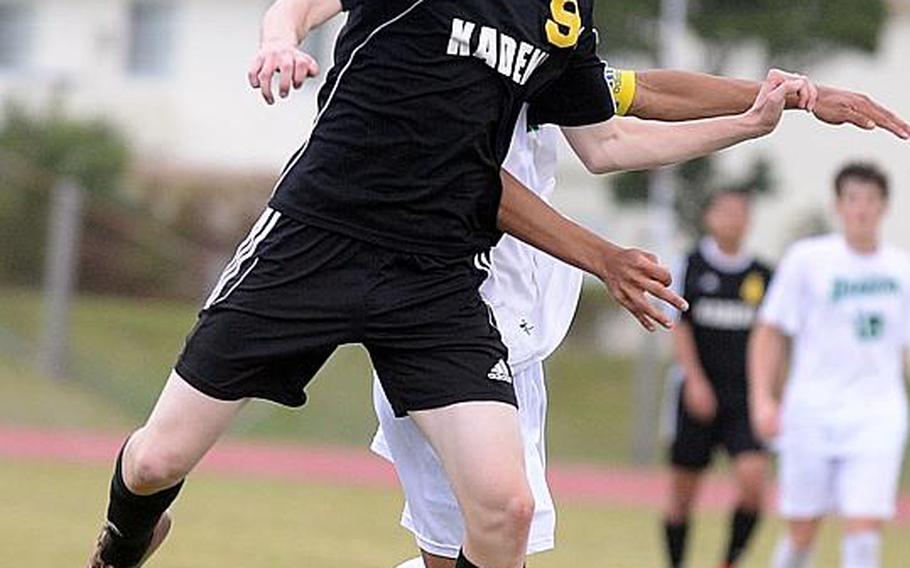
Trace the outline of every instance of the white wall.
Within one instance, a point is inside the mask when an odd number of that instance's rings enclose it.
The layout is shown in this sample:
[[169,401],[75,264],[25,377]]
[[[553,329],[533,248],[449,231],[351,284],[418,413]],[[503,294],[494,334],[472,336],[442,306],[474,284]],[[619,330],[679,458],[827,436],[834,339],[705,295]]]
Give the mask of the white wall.
[[34,0],[35,18],[34,52],[26,70],[0,73],[0,99],[15,99],[41,105],[54,85],[65,81],[67,106],[76,113],[113,119],[129,133],[140,155],[147,161],[202,168],[278,170],[306,136],[315,111],[315,82],[302,93],[269,109],[246,84],[246,69],[256,49],[261,15],[270,2],[245,0],[185,0],[177,2],[174,68],[163,76],[134,76],[125,71],[128,42],[128,2],[124,0]]
[[[858,159],[871,160],[881,165],[891,177],[893,188],[892,210],[885,227],[886,238],[910,250],[910,195],[910,144],[882,131],[870,133],[850,127],[829,127],[798,111],[789,111],[779,129],[770,137],[721,153],[721,169],[732,174],[744,173],[757,155],[764,155],[772,161],[778,193],[758,201],[751,240],[752,248],[771,259],[776,259],[792,238],[807,213],[820,210],[831,222],[832,180],[836,172],[845,162]],[[884,36],[880,51],[874,56],[838,56],[805,71],[817,82],[867,92],[905,117],[910,118],[910,75],[907,71],[906,54],[910,52],[910,14],[903,10],[902,16],[892,18]],[[569,152],[565,150],[561,173],[561,189],[555,200],[563,210],[614,238],[628,244],[646,244],[648,239],[644,211],[616,208],[602,182],[584,172]],[[751,52],[735,70],[737,75],[759,77],[758,58]],[[679,252],[689,244],[680,238],[675,252]]]
[[[37,14],[32,57],[26,71],[0,73],[0,99],[15,98],[37,104],[45,101],[51,86],[64,78],[68,86],[66,102],[74,112],[114,119],[128,132],[143,160],[168,166],[276,173],[306,136],[315,111],[315,84],[274,107],[267,107],[246,84],[246,67],[256,48],[260,18],[269,0],[177,0],[174,70],[161,77],[137,77],[124,72],[129,30],[127,19],[129,0],[0,0],[4,2],[24,1],[33,5]],[[831,176],[843,162],[857,158],[875,159],[889,171],[895,184],[894,209],[887,225],[888,237],[910,248],[910,223],[901,222],[910,214],[908,145],[882,133],[870,134],[847,128],[834,129],[822,126],[808,117],[789,112],[781,129],[770,138],[722,154],[723,167],[734,173],[750,164],[752,155],[763,153],[772,159],[779,182],[779,193],[758,206],[753,241],[757,250],[775,258],[790,238],[801,213],[829,205]],[[910,49],[910,18],[905,10],[891,21],[880,53],[873,57],[841,56],[807,71],[819,81],[871,92],[906,116],[910,116],[910,77],[901,64]],[[585,174],[574,157],[565,155],[557,201],[567,212],[624,243],[647,243],[643,213],[615,208],[602,181]],[[734,71],[744,75],[760,75],[755,55],[746,57]],[[320,58],[327,70],[330,57],[326,46]],[[905,9],[910,2],[902,0],[898,4]]]

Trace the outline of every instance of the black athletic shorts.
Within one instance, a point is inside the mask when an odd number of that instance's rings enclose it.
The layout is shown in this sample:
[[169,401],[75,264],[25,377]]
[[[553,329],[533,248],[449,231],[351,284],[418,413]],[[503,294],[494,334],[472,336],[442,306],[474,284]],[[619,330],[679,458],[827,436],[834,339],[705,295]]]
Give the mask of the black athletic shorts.
[[743,453],[764,451],[764,447],[752,430],[746,401],[719,402],[717,413],[712,421],[705,423],[693,417],[687,412],[683,398],[683,388],[679,388],[679,394],[676,408],[675,435],[670,448],[670,461],[672,465],[691,470],[703,470],[709,466],[715,449],[723,448],[730,458],[734,458]]
[[368,351],[396,415],[403,416],[409,411],[431,409],[468,401],[498,401],[517,406],[507,354],[490,311],[478,292],[490,266],[484,257],[457,259],[397,252],[307,225],[267,208],[226,269],[204,307],[175,368],[179,375],[204,394],[222,400],[260,398],[295,407],[306,403],[305,387],[339,344],[362,343]]

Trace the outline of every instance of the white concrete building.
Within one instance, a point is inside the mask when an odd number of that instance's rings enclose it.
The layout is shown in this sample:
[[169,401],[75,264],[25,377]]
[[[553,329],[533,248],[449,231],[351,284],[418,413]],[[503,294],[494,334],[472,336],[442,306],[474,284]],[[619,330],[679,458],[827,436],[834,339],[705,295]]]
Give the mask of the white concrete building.
[[[752,248],[772,260],[777,259],[788,243],[803,230],[807,217],[823,216],[832,225],[832,184],[835,173],[845,162],[859,159],[877,162],[890,174],[893,187],[892,210],[885,227],[887,238],[910,250],[910,178],[910,144],[882,131],[870,133],[851,127],[830,128],[799,112],[788,112],[779,130],[769,137],[720,153],[721,170],[733,175],[745,173],[758,155],[771,160],[777,193],[758,202],[751,240]],[[905,58],[910,51],[910,0],[892,0],[891,18],[884,31],[879,51],[875,55],[837,54],[812,68],[800,70],[821,84],[829,84],[868,93],[910,120],[910,75]],[[648,243],[647,216],[644,211],[617,208],[603,186],[580,168],[567,149],[562,160],[560,201],[561,209],[625,243]],[[730,58],[734,66],[730,74],[744,77],[761,78],[766,70],[763,57],[753,49],[744,49],[740,56]],[[695,68],[703,56],[697,47],[683,57]],[[679,252],[689,244],[681,239],[671,254]]]
[[[0,0],[0,100],[18,99],[33,105],[46,104],[52,92],[61,92],[70,111],[113,119],[130,135],[143,162],[181,169],[276,173],[307,134],[315,109],[316,82],[275,107],[267,107],[246,84],[246,68],[257,44],[259,21],[270,0]],[[735,173],[758,152],[772,159],[779,184],[778,194],[760,204],[754,237],[757,249],[775,258],[807,211],[825,211],[830,201],[830,181],[835,170],[846,160],[865,157],[883,164],[895,182],[894,211],[888,223],[888,236],[910,248],[910,224],[903,221],[910,213],[910,168],[903,162],[910,153],[910,146],[882,133],[870,134],[850,129],[822,128],[808,117],[790,115],[774,137],[723,154],[723,168]],[[818,80],[871,92],[903,114],[910,117],[910,80],[903,59],[910,50],[910,0],[894,0],[895,8],[879,53],[874,57],[836,56],[808,72]],[[644,214],[616,210],[602,181],[587,175],[568,154],[562,170],[562,188],[557,201],[567,212],[625,243],[645,243]],[[315,37],[313,52],[328,68],[332,30]],[[744,57],[735,71],[742,75],[761,76],[762,70],[754,57]]]
[[[260,17],[271,2],[264,0],[0,0],[0,97],[41,105],[52,91],[62,89],[68,109],[84,115],[106,117],[120,124],[133,140],[144,161],[163,162],[180,167],[273,171],[279,168],[306,136],[315,108],[315,83],[293,98],[269,109],[246,84],[246,70],[257,46]],[[320,60],[329,60],[331,37],[322,32],[312,46]]]

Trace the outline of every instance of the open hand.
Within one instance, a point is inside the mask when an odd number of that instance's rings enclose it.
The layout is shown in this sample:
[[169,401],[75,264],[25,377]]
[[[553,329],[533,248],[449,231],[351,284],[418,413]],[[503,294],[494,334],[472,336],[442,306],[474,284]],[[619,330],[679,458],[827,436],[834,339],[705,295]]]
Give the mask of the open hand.
[[628,311],[649,331],[655,331],[658,325],[670,330],[674,322],[664,310],[650,302],[648,296],[652,296],[684,312],[688,307],[687,302],[669,288],[672,279],[668,270],[660,265],[655,255],[641,250],[617,248],[609,253],[600,277],[615,300]]
[[818,91],[818,100],[813,113],[820,120],[831,125],[851,124],[867,130],[882,128],[905,140],[910,138],[910,124],[890,110],[876,102],[867,95],[826,86],[819,86]]
[[295,90],[301,88],[307,78],[318,75],[319,67],[316,61],[309,55],[301,51],[292,42],[264,42],[249,69],[248,78],[250,85],[255,89],[261,89],[262,96],[269,105],[274,104],[275,100],[272,88],[273,79],[276,73],[279,75],[279,94],[281,98],[285,98],[289,95],[292,85]]

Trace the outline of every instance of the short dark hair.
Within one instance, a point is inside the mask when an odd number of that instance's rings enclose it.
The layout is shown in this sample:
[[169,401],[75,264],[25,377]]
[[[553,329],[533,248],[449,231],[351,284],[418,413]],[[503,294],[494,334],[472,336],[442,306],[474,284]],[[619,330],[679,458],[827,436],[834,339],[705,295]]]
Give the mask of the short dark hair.
[[880,190],[882,197],[887,200],[889,197],[889,181],[887,175],[880,169],[876,166],[870,163],[856,162],[847,165],[840,170],[835,179],[834,187],[836,196],[841,197],[843,193],[844,185],[848,180],[852,180],[871,183],[877,186]]
[[754,191],[738,187],[728,186],[723,186],[708,192],[703,201],[703,212],[707,212],[718,200],[719,198],[727,196],[741,197],[751,203]]

